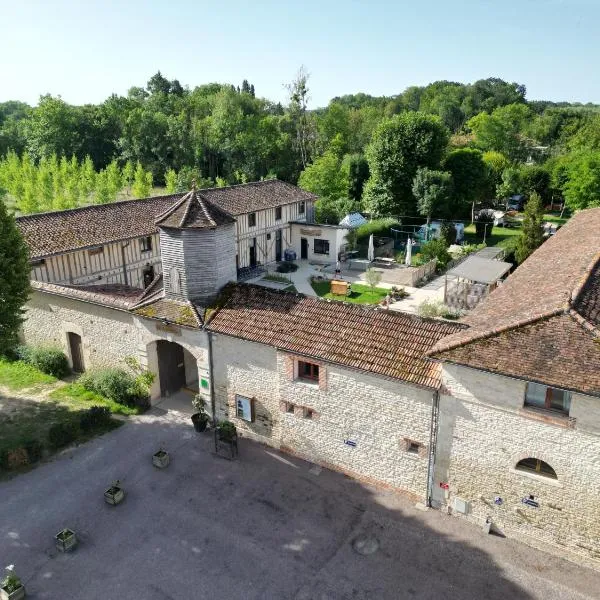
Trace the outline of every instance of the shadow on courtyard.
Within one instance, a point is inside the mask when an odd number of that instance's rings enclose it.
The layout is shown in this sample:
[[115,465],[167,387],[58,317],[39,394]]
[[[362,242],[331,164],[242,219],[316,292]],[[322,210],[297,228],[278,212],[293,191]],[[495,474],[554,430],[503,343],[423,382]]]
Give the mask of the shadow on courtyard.
[[[240,458],[232,462],[214,455],[212,433],[196,434],[188,420],[152,413],[67,452],[36,469],[0,484],[0,555],[26,582],[28,598],[61,598],[182,599],[193,598],[331,600],[384,599],[490,599],[577,598],[575,591],[560,596],[556,582],[582,590],[597,589],[600,576],[506,540],[485,537],[480,530],[434,511],[420,513],[406,500],[373,489],[341,475],[246,440],[240,440]],[[53,548],[53,535],[67,525],[78,533],[81,543],[73,554],[61,555]],[[114,480],[120,478],[128,496],[116,508],[103,503],[103,491]],[[161,446],[169,451],[173,460],[166,470],[153,468],[150,457]],[[526,589],[517,582],[519,569],[532,573]]]

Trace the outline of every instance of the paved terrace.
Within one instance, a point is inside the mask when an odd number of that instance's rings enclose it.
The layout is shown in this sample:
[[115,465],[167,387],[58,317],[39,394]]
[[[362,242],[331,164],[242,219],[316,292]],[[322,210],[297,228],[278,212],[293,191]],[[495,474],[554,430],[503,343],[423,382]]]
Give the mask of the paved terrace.
[[[458,600],[557,599],[580,600],[600,597],[600,574],[520,545],[516,541],[485,535],[478,528],[435,511],[419,512],[408,501],[242,439],[239,461],[231,462],[211,454],[211,434],[196,434],[185,416],[155,408],[150,414],[132,419],[119,429],[78,448],[67,450],[55,460],[0,484],[0,554],[5,564],[13,563],[27,586],[28,597],[38,599],[92,600],[96,599],[149,600],[220,598],[231,600],[397,600],[406,598]],[[75,528],[82,541],[73,554],[59,554],[53,546],[53,535],[64,526]],[[128,493],[123,503],[115,508],[103,502],[104,487],[119,477]],[[172,455],[172,463],[164,472],[151,467],[151,454],[163,443]],[[371,555],[362,555],[353,550],[353,542],[363,536],[377,539],[378,549]]]

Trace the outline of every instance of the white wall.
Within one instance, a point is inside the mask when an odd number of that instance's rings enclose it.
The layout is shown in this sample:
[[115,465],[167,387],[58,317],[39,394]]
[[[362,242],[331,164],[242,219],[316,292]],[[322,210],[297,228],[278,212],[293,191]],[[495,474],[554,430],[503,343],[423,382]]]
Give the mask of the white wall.
[[[340,249],[345,242],[345,237],[348,231],[347,229],[330,226],[295,223],[291,225],[291,246],[296,252],[298,260],[301,258],[301,238],[306,238],[308,242],[308,260],[312,262],[327,264],[335,263],[337,259]],[[319,254],[314,252],[314,242],[316,239],[329,241],[329,254]]]

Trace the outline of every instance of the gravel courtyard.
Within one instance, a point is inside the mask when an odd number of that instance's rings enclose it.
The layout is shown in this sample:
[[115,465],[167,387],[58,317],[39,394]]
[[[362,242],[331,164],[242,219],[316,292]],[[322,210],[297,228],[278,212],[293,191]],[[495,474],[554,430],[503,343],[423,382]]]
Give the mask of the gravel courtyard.
[[[0,485],[0,566],[12,563],[26,585],[29,598],[88,600],[98,599],[145,600],[221,598],[225,599],[322,600],[405,599],[569,599],[600,598],[600,574],[508,540],[484,535],[479,529],[435,511],[420,512],[402,498],[367,487],[347,478],[242,439],[239,460],[231,462],[213,455],[211,434],[196,434],[187,419],[155,409],[150,414],[133,418],[119,429],[64,453],[50,462]],[[60,554],[54,549],[53,535],[65,526],[77,530],[81,545],[72,554]],[[117,508],[103,503],[103,491],[114,479],[120,479],[128,495]],[[151,456],[161,444],[172,454],[171,466],[162,471],[152,467]],[[364,546],[365,555],[357,552],[352,543],[365,538],[378,544]]]

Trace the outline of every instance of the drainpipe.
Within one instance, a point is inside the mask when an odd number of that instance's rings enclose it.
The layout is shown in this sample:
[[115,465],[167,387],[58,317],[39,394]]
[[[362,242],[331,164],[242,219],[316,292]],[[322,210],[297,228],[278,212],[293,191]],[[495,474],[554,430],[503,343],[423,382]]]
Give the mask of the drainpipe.
[[431,508],[432,505],[432,495],[434,479],[434,474],[436,451],[438,429],[439,409],[439,393],[437,390],[433,392],[432,399],[431,421],[430,430],[428,469],[426,499],[426,505]]
[[212,339],[212,334],[210,331],[206,330],[208,338],[208,348],[209,370],[210,397],[211,403],[211,407],[213,419],[213,424],[216,424],[216,408],[214,388],[213,381],[214,380],[213,373],[213,362]]

